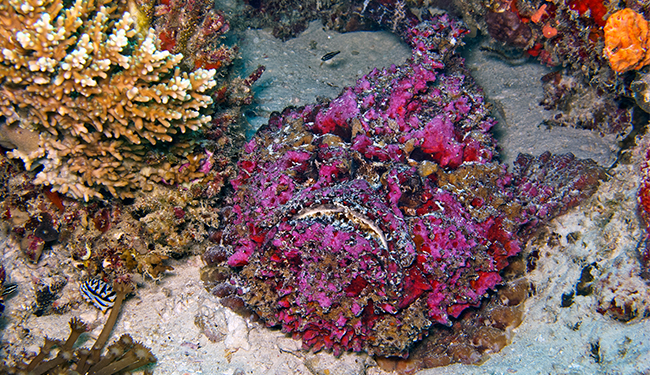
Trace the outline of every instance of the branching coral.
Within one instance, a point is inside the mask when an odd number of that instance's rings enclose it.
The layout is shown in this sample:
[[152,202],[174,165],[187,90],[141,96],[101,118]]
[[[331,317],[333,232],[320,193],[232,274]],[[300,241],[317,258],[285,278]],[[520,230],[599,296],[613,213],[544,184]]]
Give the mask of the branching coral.
[[[102,197],[101,188],[118,197],[132,197],[131,189],[151,189],[151,181],[181,182],[199,176],[199,156],[189,155],[189,143],[175,135],[198,129],[212,119],[201,111],[213,102],[208,92],[215,86],[214,70],[198,69],[190,74],[181,71],[178,66],[184,56],[159,50],[154,30],[141,30],[138,17],[127,12],[120,14],[120,7],[112,5],[106,0],[78,0],[65,9],[62,0],[30,1],[3,0],[0,5],[0,111],[8,125],[1,131],[6,134],[16,132],[16,125],[39,134],[38,143],[14,144],[18,147],[9,155],[22,158],[28,169],[38,166],[43,169],[36,175],[35,184],[51,185],[53,190],[87,200],[93,197]],[[144,146],[173,141],[171,153],[179,156],[175,163],[149,157]]]

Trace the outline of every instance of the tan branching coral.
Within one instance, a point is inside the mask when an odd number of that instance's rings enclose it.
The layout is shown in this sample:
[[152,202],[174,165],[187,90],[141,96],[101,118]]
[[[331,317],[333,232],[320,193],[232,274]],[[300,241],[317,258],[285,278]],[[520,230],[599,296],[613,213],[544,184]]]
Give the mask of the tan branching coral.
[[[52,185],[52,190],[87,200],[93,197],[102,197],[100,190],[104,189],[119,197],[132,197],[132,189],[151,189],[151,181],[182,182],[201,176],[199,155],[191,155],[191,141],[177,133],[197,130],[212,119],[203,112],[212,102],[209,92],[216,84],[213,70],[197,69],[189,74],[178,67],[184,56],[159,50],[157,37],[152,29],[145,30],[138,15],[123,11],[126,5],[114,5],[107,0],[75,0],[67,9],[61,0],[0,0],[0,114],[4,116],[6,124],[0,127],[5,139],[16,139],[17,126],[39,134],[38,145],[15,141],[10,157],[21,157],[28,169],[42,168],[35,177],[35,184]],[[165,152],[175,155],[172,161],[151,156],[147,151],[160,142],[174,142],[169,146],[165,145]]]

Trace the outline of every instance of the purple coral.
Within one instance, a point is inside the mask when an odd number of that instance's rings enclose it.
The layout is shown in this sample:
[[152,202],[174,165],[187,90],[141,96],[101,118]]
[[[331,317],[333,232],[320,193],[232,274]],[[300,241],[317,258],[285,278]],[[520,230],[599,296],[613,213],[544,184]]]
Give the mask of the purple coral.
[[[302,339],[305,348],[360,351],[383,355],[407,355],[410,345],[422,338],[433,323],[449,324],[467,308],[479,305],[486,293],[502,281],[499,273],[521,249],[517,231],[525,224],[548,218],[557,208],[549,209],[547,204],[567,204],[561,197],[573,191],[560,188],[568,179],[555,181],[548,187],[541,179],[550,173],[534,173],[532,161],[521,167],[526,173],[514,177],[494,158],[496,144],[489,131],[494,123],[480,93],[453,52],[467,29],[444,15],[408,30],[406,39],[413,48],[413,56],[404,66],[372,71],[329,103],[289,109],[271,119],[246,146],[240,162],[238,176],[232,183],[235,190],[223,235],[224,245],[233,248],[227,262],[238,274],[231,282],[240,284],[244,301],[271,326],[280,325],[283,331]],[[574,179],[598,169],[592,162],[575,168]],[[535,202],[534,189],[549,193]],[[560,169],[575,165],[569,156]],[[518,198],[520,185],[530,195]]]

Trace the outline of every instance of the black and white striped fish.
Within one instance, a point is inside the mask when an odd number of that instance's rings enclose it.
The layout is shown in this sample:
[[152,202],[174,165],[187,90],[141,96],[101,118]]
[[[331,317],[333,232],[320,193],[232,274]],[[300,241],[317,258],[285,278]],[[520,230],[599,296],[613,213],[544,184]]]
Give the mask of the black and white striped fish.
[[321,57],[321,61],[324,62],[330,60],[342,52],[340,51],[335,51],[327,53]]
[[83,282],[80,288],[80,292],[84,299],[104,312],[113,306],[116,295],[111,285],[100,279],[91,279]]
[[17,290],[17,284],[13,283],[7,283],[3,285],[2,284],[0,298],[2,298],[6,297],[10,295]]

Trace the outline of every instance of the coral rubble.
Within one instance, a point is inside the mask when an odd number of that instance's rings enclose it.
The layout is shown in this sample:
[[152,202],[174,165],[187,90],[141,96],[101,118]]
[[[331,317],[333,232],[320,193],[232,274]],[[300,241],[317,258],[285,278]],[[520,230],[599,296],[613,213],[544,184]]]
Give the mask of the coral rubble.
[[[188,74],[178,67],[184,56],[159,50],[155,31],[142,26],[143,15],[134,8],[131,13],[105,0],[93,1],[79,0],[66,5],[61,0],[33,1],[3,0],[0,4],[0,111],[3,117],[0,132],[15,148],[9,155],[23,159],[27,169],[38,169],[34,184],[51,186],[52,190],[87,200],[94,197],[102,197],[105,190],[118,197],[132,197],[134,189],[150,190],[153,182],[164,181],[168,183],[184,182],[202,175],[200,168],[201,155],[192,153],[191,140],[179,134],[199,129],[212,119],[205,111],[212,102],[209,92],[216,84],[213,70],[198,69]],[[173,157],[154,158],[147,149],[164,142]]]
[[183,59],[181,63],[188,71],[195,68],[218,69],[229,65],[237,55],[237,48],[224,45],[220,43],[223,36],[230,28],[229,23],[222,12],[215,10],[214,1],[209,0],[197,1],[177,0],[159,1],[154,7],[152,23],[161,42],[161,49],[176,54],[183,54]]
[[[216,206],[221,188],[231,168],[226,168],[220,172],[209,171],[203,179],[196,180],[182,188],[158,184],[150,192],[135,192],[135,197],[128,205],[118,200],[98,201],[82,203],[31,183],[31,177],[22,167],[20,162],[0,154],[0,170],[4,171],[0,192],[0,227],[21,250],[23,257],[31,263],[39,263],[41,258],[51,258],[54,254],[66,263],[72,261],[77,269],[88,273],[89,278],[97,276],[111,280],[127,275],[141,275],[148,278],[159,279],[170,268],[168,258],[179,259],[189,254],[198,253],[209,241],[219,225],[219,210]],[[52,282],[38,287],[52,292]],[[215,163],[221,162],[222,155],[215,155],[210,158]],[[72,280],[77,273],[65,272]],[[43,305],[44,315],[51,309]]]
[[[565,70],[559,70],[547,74],[542,77],[542,85],[544,92],[544,97],[540,103],[546,110],[553,110],[559,112],[544,122],[549,126],[566,126],[597,131],[603,134],[622,134],[630,128],[633,117],[631,105],[621,105],[621,97],[613,92],[604,90],[596,85],[591,85],[585,82],[585,77],[581,75],[576,76]],[[637,86],[640,90],[646,86],[639,82]]]
[[398,28],[408,23],[407,20],[416,18],[411,9],[416,9],[423,5],[421,0],[384,0],[380,1],[362,0],[341,1],[327,0],[247,0],[239,21],[235,26],[239,28],[270,28],[274,36],[285,41],[296,36],[307,29],[309,22],[319,19],[325,28],[342,32],[348,32],[379,29],[381,25],[391,28],[393,32]]
[[302,339],[304,348],[319,349],[366,351],[373,354],[406,356],[412,344],[420,340],[434,323],[449,325],[469,307],[479,306],[483,297],[503,280],[500,273],[509,263],[508,258],[519,253],[522,237],[544,221],[574,205],[593,192],[603,171],[592,162],[575,160],[572,155],[531,157],[520,156],[514,175],[495,159],[496,144],[489,131],[494,124],[479,89],[474,85],[454,51],[468,30],[444,14],[405,31],[405,39],[413,48],[412,58],[404,65],[370,72],[332,101],[300,108],[289,108],[269,121],[245,147],[237,176],[232,182],[235,189],[231,207],[225,210],[223,244],[207,256],[218,277],[224,281],[213,292],[231,298],[242,298],[266,323]]
[[122,336],[107,348],[106,353],[102,353],[119,315],[125,296],[133,290],[128,284],[115,283],[116,292],[115,303],[105,324],[99,336],[91,348],[76,348],[75,344],[79,338],[87,329],[87,325],[77,318],[71,319],[69,323],[71,331],[67,340],[63,341],[46,338],[39,353],[27,363],[22,363],[14,367],[8,367],[4,364],[0,365],[0,370],[6,374],[97,374],[108,375],[129,372],[157,361],[148,348],[136,342],[127,334]]
[[271,28],[273,35],[277,38],[284,40],[292,38],[307,29],[309,22],[320,18],[329,28],[338,29],[342,26],[349,26],[353,31],[363,27],[363,17],[356,16],[350,23],[350,19],[353,13],[353,9],[357,10],[353,3],[359,3],[358,1],[348,2],[339,2],[331,0],[247,0],[240,19],[242,24],[236,26],[242,28]]
[[639,256],[642,268],[641,273],[646,280],[650,280],[650,141],[647,135],[639,146],[639,155],[637,155],[637,161],[641,181],[640,182],[637,194],[638,205],[637,208],[642,221],[646,228],[646,233],[645,242],[641,249]]

